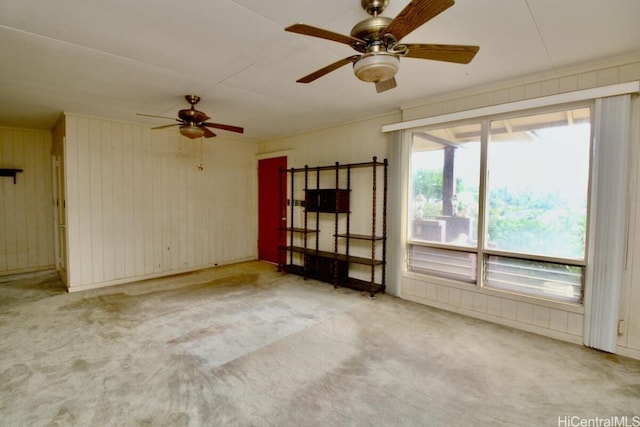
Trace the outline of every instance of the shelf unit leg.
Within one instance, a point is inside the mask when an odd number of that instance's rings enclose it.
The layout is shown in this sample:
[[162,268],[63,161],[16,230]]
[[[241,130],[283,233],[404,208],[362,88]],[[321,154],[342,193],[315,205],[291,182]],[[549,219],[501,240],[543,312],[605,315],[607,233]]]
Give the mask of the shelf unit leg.
[[375,276],[375,265],[376,243],[376,228],[377,194],[377,157],[373,156],[372,175],[372,213],[371,217],[372,219],[371,230],[372,234],[371,243],[371,250],[370,295],[372,297],[374,296]]
[[340,206],[339,176],[339,162],[335,162],[335,179],[336,199],[335,201],[336,211],[334,215],[334,261],[333,265],[334,269],[334,288],[338,288],[338,275],[339,271],[338,262],[338,225],[339,221],[338,212],[338,208]]
[[[308,220],[307,211],[305,207],[304,212],[304,219],[303,246],[304,250],[303,257],[303,264],[304,278],[306,279],[308,275],[308,256],[307,252],[308,246],[308,239],[307,241],[308,233]],[[308,188],[308,165],[305,165],[304,170],[304,185],[305,195]]]
[[387,209],[388,179],[388,160],[384,158],[383,166],[384,164],[383,193],[383,205],[382,240],[383,246],[382,251],[382,276],[381,280],[382,288],[382,292],[386,292],[386,262],[387,232]]
[[[280,222],[280,228],[278,231],[278,272],[281,272],[286,261],[286,253],[284,250],[284,245],[286,245],[286,230],[287,224],[285,219],[284,230],[282,228],[282,222]],[[281,166],[279,169],[279,203],[278,207],[280,216],[286,215],[286,208],[284,208],[284,212],[282,212],[283,206],[283,200],[286,195],[283,195],[283,178],[284,168]],[[283,234],[285,242],[283,246]]]

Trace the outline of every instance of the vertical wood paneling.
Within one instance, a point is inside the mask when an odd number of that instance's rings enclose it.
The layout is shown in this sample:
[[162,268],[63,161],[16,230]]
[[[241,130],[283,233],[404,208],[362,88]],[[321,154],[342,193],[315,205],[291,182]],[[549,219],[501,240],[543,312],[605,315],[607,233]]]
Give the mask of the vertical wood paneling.
[[[77,130],[76,135],[78,139],[76,143],[78,147],[78,176],[67,176],[67,182],[78,180],[78,201],[76,204],[79,227],[78,233],[80,237],[80,243],[79,262],[81,270],[81,284],[88,284],[93,282],[93,261],[92,240],[93,236],[92,229],[91,192],[92,172],[90,141],[89,122],[87,118],[79,117],[76,121]],[[72,198],[72,194],[68,194],[68,198]],[[67,138],[68,144],[71,138]]]
[[[5,240],[4,244],[6,263],[6,267],[5,271],[15,271],[19,269],[17,258],[18,247],[17,246],[18,234],[15,225],[17,213],[16,208],[16,188],[11,179],[5,178],[1,180],[4,191],[4,199],[3,210],[5,214]],[[18,165],[14,156],[14,130],[3,130],[3,135],[2,158],[7,167],[16,168]],[[21,185],[25,185],[21,180]]]
[[125,176],[124,163],[123,130],[120,123],[113,123],[111,127],[112,168],[113,172],[112,176],[113,182],[112,196],[113,222],[113,233],[114,279],[121,279],[125,277],[126,263],[125,258],[127,246],[125,244],[125,227],[126,221],[129,216],[125,214],[124,206],[128,193],[124,183]]
[[136,241],[135,216],[133,213],[135,208],[134,189],[135,184],[134,177],[134,169],[137,165],[134,160],[135,152],[134,148],[133,129],[129,126],[121,128],[121,139],[122,155],[120,160],[122,165],[122,190],[123,194],[122,209],[122,231],[123,239],[122,243],[124,260],[124,268],[123,277],[132,277],[136,275],[137,256],[136,255]]
[[[27,218],[26,191],[28,188],[29,180],[25,178],[24,172],[19,178],[21,181],[20,187],[16,187],[14,203],[14,211],[16,216],[14,221],[15,233],[16,255],[16,262],[17,266],[28,266],[28,255],[27,251],[29,238],[28,237]],[[24,151],[25,139],[24,133],[16,130],[12,136],[15,141],[13,151],[14,161],[20,165],[25,165]]]
[[99,120],[88,120],[89,136],[88,142],[89,146],[89,162],[91,170],[89,175],[90,189],[90,224],[91,246],[91,268],[92,272],[91,279],[91,283],[100,282],[104,282],[104,271],[105,267],[104,262],[103,211],[102,168],[101,159],[102,155],[101,124]]
[[148,196],[144,189],[144,178],[146,170],[143,141],[143,130],[140,126],[136,128],[131,128],[133,160],[133,180],[132,189],[133,189],[134,245],[135,268],[134,272],[126,277],[135,277],[144,276],[146,269],[146,257],[147,251],[144,237],[149,221],[145,221],[145,205],[148,201]]
[[[38,223],[37,174],[30,173],[28,174],[23,174],[25,186],[24,198],[25,208],[25,228],[27,239],[25,243],[26,263],[27,267],[33,267],[37,266],[38,254],[36,249],[38,246]],[[25,170],[34,171],[37,167],[37,160],[34,146],[37,142],[34,134],[29,137],[23,139],[23,157],[22,162]],[[27,195],[33,195],[29,198]]]
[[144,238],[151,237],[152,263],[152,273],[157,273],[161,271],[162,263],[162,248],[164,237],[162,231],[162,200],[163,196],[162,177],[162,167],[161,152],[166,144],[165,140],[152,141],[150,138],[146,141],[152,164],[151,176],[152,180],[151,184],[152,204],[151,218],[152,222],[152,234]]
[[102,281],[111,281],[115,279],[115,252],[114,247],[115,225],[115,220],[116,214],[113,194],[114,192],[114,170],[120,169],[121,165],[113,162],[112,142],[113,130],[111,123],[104,121],[99,121],[100,131],[100,163],[101,167],[100,182],[100,191],[102,196],[100,202],[102,221],[102,231],[101,235],[102,241],[103,273]]
[[33,267],[37,267],[45,265],[52,265],[55,263],[54,250],[54,234],[57,230],[57,224],[54,224],[52,211],[56,208],[53,204],[52,182],[53,176],[52,163],[52,158],[48,151],[40,147],[49,147],[51,139],[51,135],[47,133],[35,133],[34,155],[36,167],[40,170],[45,164],[50,166],[36,175],[36,186],[35,190],[36,200],[35,208],[37,217],[36,218],[37,240],[35,244],[38,249]]
[[141,135],[143,171],[140,177],[138,192],[143,199],[144,203],[140,208],[142,212],[142,221],[143,227],[142,240],[144,243],[144,274],[150,274],[154,272],[154,237],[155,232],[154,227],[154,207],[153,203],[154,199],[154,182],[153,178],[154,160],[152,151],[149,148],[151,144],[150,137],[150,130],[144,129]]
[[51,157],[52,137],[50,132],[20,129],[0,128],[0,168],[13,168],[24,169],[23,173],[18,173],[16,183],[10,178],[0,178],[0,274],[7,274],[53,268],[54,260],[53,233],[52,178]]
[[[7,229],[10,216],[8,209],[9,205],[8,203],[9,191],[5,180],[0,180],[0,237],[0,263],[0,272],[8,271],[7,248]],[[8,167],[10,165],[5,152],[9,146],[9,140],[6,135],[7,135],[8,131],[4,129],[0,129],[0,165]]]
[[70,266],[78,265],[81,272],[70,283],[70,288],[106,284],[189,269],[256,257],[255,202],[256,179],[254,167],[256,147],[253,143],[226,140],[220,137],[202,142],[203,172],[197,169],[200,159],[200,141],[182,138],[176,131],[154,131],[135,125],[70,115],[66,117],[68,160],[76,165],[67,167],[69,210],[70,243],[80,248],[74,252],[70,247]]
[[[200,251],[200,254],[196,254],[196,261],[200,262],[204,259],[216,260],[215,253],[211,249],[212,242],[217,238],[211,225],[215,221],[214,217],[213,204],[209,201],[210,193],[210,188],[204,184],[204,179],[196,179],[198,183],[197,188],[198,190],[196,199],[197,203],[194,206],[196,219],[195,223],[196,229],[194,237],[195,239],[195,248]],[[203,166],[204,170],[197,172],[196,178],[204,173],[210,175],[214,171],[210,171],[211,165],[208,160],[213,157],[214,144],[204,144],[199,148],[202,152],[194,154],[204,162]],[[197,233],[197,229],[203,229],[205,228],[210,232],[202,234]]]

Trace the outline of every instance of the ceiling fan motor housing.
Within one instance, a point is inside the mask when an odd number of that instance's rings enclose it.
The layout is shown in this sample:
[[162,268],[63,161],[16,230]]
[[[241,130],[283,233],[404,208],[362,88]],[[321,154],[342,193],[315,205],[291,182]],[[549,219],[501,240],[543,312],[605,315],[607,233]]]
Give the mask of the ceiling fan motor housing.
[[[354,26],[351,32],[351,36],[368,42],[363,56],[353,63],[354,73],[358,79],[367,82],[380,82],[393,78],[399,69],[399,59],[398,55],[387,52],[386,40],[380,40],[379,35],[390,23],[393,19],[386,17],[374,16],[360,22]],[[373,4],[374,2],[366,2]]]
[[389,3],[389,0],[361,0],[361,5],[364,10],[369,14],[374,16],[378,14],[382,13]]

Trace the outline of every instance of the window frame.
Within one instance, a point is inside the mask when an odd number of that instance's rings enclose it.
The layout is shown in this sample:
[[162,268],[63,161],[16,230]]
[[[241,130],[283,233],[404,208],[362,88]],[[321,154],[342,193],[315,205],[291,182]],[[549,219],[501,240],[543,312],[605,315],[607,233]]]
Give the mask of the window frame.
[[[465,286],[474,286],[479,290],[484,290],[501,294],[507,293],[524,298],[542,299],[554,303],[583,306],[588,271],[588,261],[592,215],[591,211],[594,176],[595,120],[595,99],[588,99],[578,101],[510,111],[452,121],[444,121],[423,126],[404,129],[405,138],[410,142],[408,146],[406,199],[403,232],[405,247],[405,262],[404,273],[416,274],[421,277],[427,277],[446,283]],[[534,254],[529,254],[486,248],[486,241],[488,222],[486,209],[488,204],[487,184],[488,150],[492,121],[573,110],[587,107],[590,111],[589,161],[587,174],[588,178],[587,189],[586,212],[585,249],[581,260]],[[413,133],[431,131],[444,128],[469,125],[480,124],[480,142],[479,189],[476,248],[453,245],[446,242],[428,242],[413,239],[409,230],[411,226],[412,180]],[[547,262],[582,268],[580,300],[576,302],[567,301],[487,286],[486,273],[486,266],[489,255],[514,259]],[[410,255],[412,246],[419,246],[476,254],[477,260],[475,282],[467,281],[410,269]]]

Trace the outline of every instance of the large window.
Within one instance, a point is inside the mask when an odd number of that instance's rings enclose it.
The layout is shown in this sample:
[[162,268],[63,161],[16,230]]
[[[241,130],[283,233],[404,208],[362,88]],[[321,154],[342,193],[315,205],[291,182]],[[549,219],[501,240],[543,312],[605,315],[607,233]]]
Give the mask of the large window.
[[410,270],[446,278],[467,281],[491,288],[570,302],[581,302],[586,254],[591,135],[591,109],[582,107],[516,116],[494,117],[476,122],[414,131],[412,135],[410,193],[408,230]]

